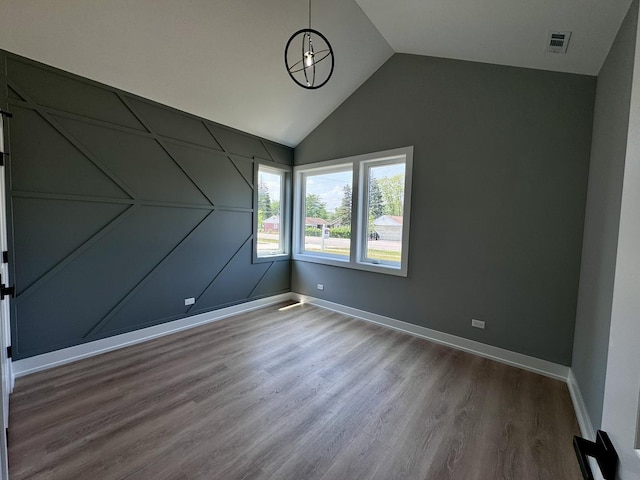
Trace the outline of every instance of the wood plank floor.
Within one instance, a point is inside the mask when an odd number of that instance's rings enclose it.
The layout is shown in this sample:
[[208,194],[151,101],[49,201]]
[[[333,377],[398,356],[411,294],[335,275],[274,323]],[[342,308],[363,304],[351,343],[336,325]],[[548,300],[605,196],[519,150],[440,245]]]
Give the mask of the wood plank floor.
[[572,435],[580,433],[567,389],[564,383],[308,305],[280,309],[281,304],[19,379],[11,399],[9,454],[11,479],[140,479],[161,480],[354,479],[569,480],[581,478],[572,448]]

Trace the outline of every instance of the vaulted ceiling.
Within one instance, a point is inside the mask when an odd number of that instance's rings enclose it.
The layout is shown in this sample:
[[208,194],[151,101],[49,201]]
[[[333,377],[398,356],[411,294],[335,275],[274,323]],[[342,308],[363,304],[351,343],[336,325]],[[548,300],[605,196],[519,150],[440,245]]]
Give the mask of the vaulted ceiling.
[[[355,0],[396,52],[408,53],[564,72],[592,75],[597,75],[601,67],[630,4],[631,0],[451,0]],[[548,36],[551,31],[572,31],[567,54],[548,53]]]
[[[537,1],[489,0],[315,0],[312,4],[312,25],[328,37],[335,51],[336,65],[332,80],[320,90],[308,91],[293,84],[284,68],[283,49],[289,36],[307,23],[308,2],[303,0],[134,0],[89,1],[85,0],[0,0],[0,49],[4,49],[233,127],[294,147],[388,59],[393,51],[593,75],[598,73],[631,0],[541,0]],[[555,29],[573,31],[567,55],[545,53],[548,32]]]

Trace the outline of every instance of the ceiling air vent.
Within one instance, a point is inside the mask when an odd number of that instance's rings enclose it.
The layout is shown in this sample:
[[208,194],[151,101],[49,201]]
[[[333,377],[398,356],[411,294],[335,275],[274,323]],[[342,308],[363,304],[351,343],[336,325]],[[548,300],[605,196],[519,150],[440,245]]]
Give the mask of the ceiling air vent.
[[571,37],[571,32],[566,32],[554,31],[550,32],[548,42],[548,52],[555,53],[560,53],[564,54],[566,53],[570,37]]

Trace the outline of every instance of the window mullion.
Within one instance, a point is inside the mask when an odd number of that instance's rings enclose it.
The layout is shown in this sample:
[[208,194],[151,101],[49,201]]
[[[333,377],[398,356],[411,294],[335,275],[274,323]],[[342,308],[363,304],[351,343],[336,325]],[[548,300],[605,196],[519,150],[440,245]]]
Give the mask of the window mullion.
[[351,243],[354,248],[351,249],[350,256],[350,265],[356,265],[360,256],[361,245],[360,230],[360,225],[359,216],[361,200],[360,199],[361,194],[360,175],[360,162],[352,162],[353,179],[352,181],[351,232]]

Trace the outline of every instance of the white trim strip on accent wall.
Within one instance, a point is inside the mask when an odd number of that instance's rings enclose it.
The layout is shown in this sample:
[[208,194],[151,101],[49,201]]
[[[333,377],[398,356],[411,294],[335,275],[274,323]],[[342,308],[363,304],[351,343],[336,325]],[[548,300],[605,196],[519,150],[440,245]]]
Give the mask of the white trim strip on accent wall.
[[448,346],[513,366],[537,373],[566,382],[569,374],[569,367],[515,352],[438,331],[369,312],[301,294],[292,293],[293,299],[303,303],[307,303],[358,318]]
[[284,293],[212,311],[118,335],[19,360],[12,362],[13,374],[16,378],[83,359],[171,334],[205,324],[217,321],[238,314],[286,301],[291,299],[290,293]]

